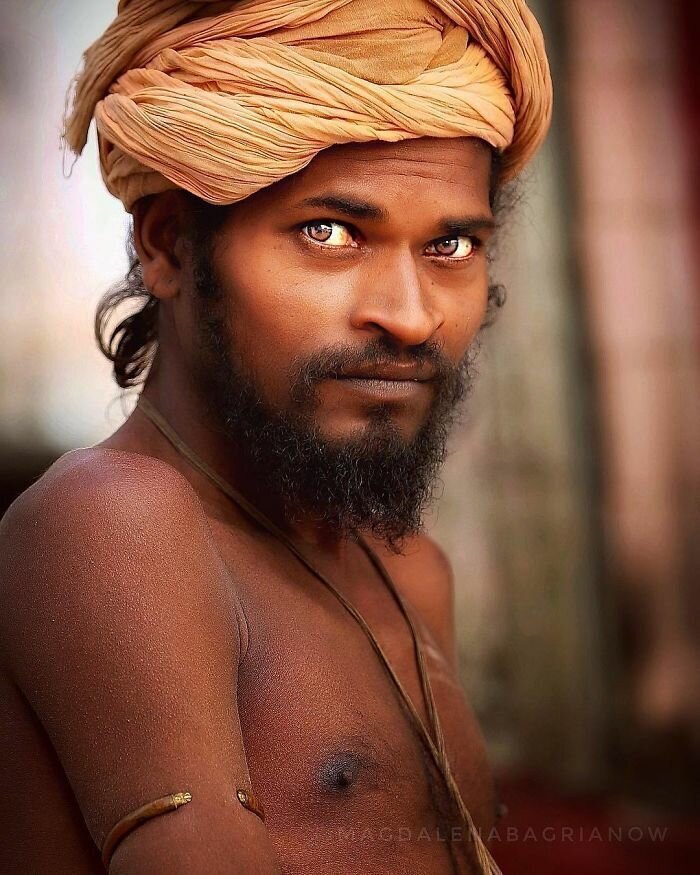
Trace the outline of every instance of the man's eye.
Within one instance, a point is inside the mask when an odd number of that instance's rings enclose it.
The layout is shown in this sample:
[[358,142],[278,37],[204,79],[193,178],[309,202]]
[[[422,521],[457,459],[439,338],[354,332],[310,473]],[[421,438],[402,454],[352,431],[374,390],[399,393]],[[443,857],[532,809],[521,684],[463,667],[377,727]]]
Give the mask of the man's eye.
[[429,248],[433,250],[430,254],[435,254],[441,256],[448,257],[457,260],[470,257],[474,253],[477,248],[477,241],[474,237],[466,236],[451,238],[444,238],[433,243]]
[[305,224],[300,231],[308,238],[317,243],[333,247],[341,247],[352,246],[354,242],[353,236],[347,226],[339,222],[324,221]]

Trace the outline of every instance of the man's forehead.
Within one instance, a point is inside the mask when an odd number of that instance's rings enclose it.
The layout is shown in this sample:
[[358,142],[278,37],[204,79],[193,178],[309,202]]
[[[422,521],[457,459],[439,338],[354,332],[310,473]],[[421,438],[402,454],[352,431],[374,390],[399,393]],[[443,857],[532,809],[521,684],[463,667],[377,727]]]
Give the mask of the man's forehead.
[[402,186],[415,182],[415,187],[429,195],[432,188],[438,187],[442,190],[453,189],[465,196],[488,196],[491,172],[491,150],[487,144],[475,138],[419,138],[393,143],[374,142],[345,144],[324,150],[303,170],[279,185],[287,199],[303,197],[317,189],[341,186],[362,190],[372,189],[379,195],[385,187],[398,184]]

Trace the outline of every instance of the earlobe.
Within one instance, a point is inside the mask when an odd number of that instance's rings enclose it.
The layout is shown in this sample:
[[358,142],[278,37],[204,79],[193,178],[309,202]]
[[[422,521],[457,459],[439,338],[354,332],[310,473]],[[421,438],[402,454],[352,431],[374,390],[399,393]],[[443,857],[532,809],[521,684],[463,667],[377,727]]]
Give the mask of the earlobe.
[[178,193],[170,191],[143,199],[134,206],[134,244],[142,269],[145,288],[160,301],[177,297],[181,284],[182,263],[176,254],[184,225],[184,217],[182,201]]

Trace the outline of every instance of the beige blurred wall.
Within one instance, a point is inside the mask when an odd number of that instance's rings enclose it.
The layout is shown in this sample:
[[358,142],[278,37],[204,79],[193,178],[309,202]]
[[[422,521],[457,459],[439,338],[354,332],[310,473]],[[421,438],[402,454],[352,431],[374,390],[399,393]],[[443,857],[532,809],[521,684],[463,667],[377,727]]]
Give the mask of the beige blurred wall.
[[3,0],[0,75],[0,96],[3,121],[2,186],[4,204],[0,222],[0,310],[2,317],[0,352],[0,443],[25,449],[34,442],[60,450],[90,444],[110,433],[123,417],[107,362],[97,353],[92,334],[92,321],[97,297],[124,272],[126,219],[122,206],[105,192],[100,178],[93,135],[86,153],[66,179],[72,160],[63,158],[60,143],[61,124],[67,87],[78,68],[82,52],[110,21],[116,4],[110,0],[59,0],[55,2]]

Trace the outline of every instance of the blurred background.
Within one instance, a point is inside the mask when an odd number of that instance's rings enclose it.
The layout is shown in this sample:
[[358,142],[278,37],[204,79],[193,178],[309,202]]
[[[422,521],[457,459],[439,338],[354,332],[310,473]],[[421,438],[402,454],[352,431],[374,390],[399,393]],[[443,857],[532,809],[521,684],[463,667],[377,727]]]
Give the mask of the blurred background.
[[[508,873],[691,873],[700,869],[700,404],[700,70],[700,4],[695,0],[539,0],[531,2],[546,32],[556,87],[555,121],[547,146],[523,182],[522,201],[501,235],[494,275],[509,288],[508,304],[487,334],[480,362],[480,383],[445,470],[443,496],[428,525],[455,562],[461,671],[486,733],[509,813],[493,838],[494,854]],[[59,136],[66,89],[84,50],[112,19],[117,0],[3,0],[0,45],[0,106],[3,118],[0,289],[0,512],[62,452],[106,438],[124,419],[136,399],[119,393],[93,340],[92,323],[97,298],[126,271],[127,216],[102,188],[94,143],[75,166],[61,155]]]

